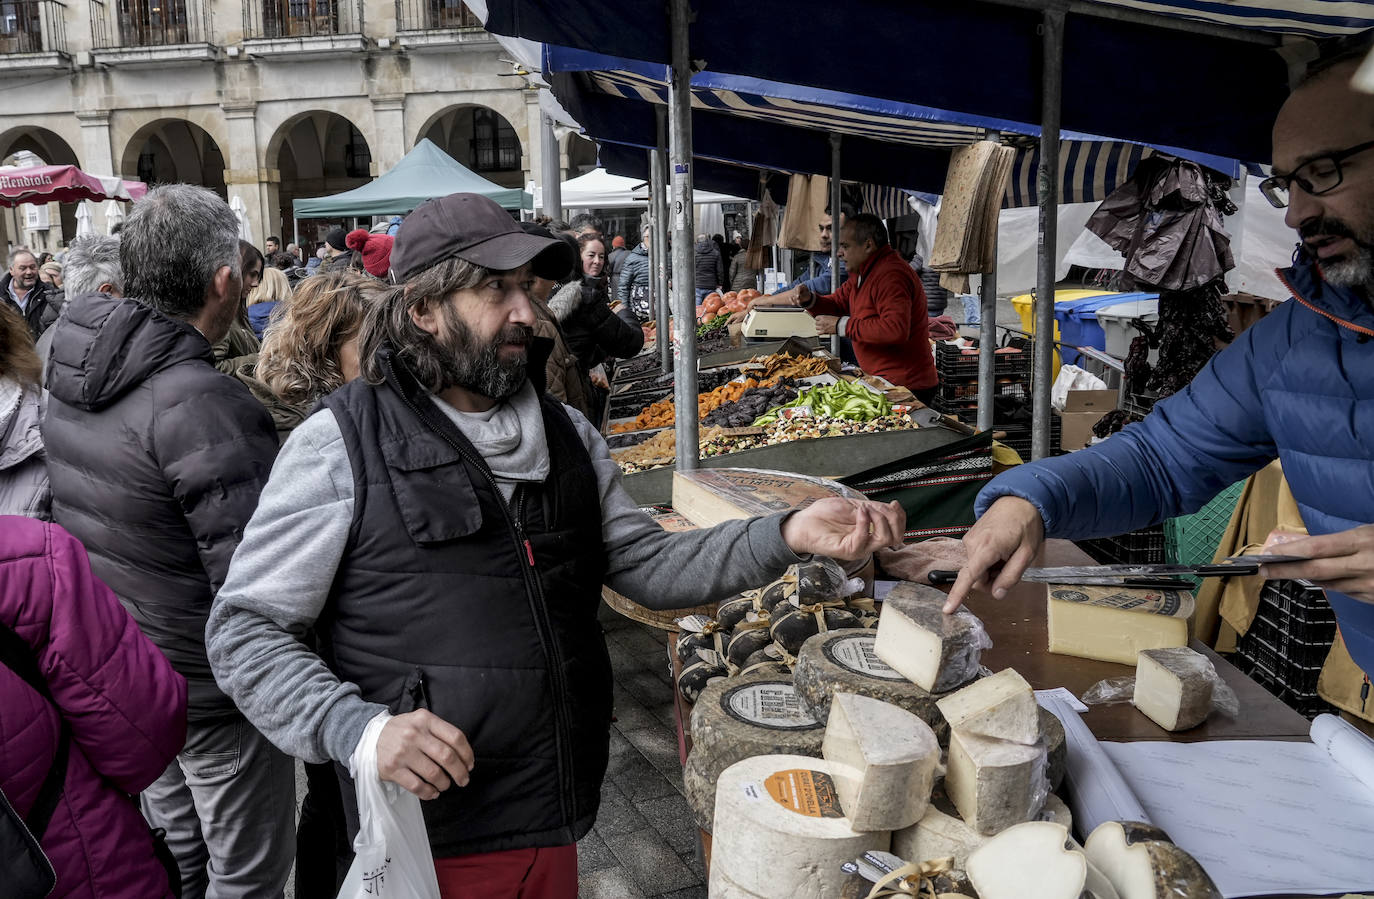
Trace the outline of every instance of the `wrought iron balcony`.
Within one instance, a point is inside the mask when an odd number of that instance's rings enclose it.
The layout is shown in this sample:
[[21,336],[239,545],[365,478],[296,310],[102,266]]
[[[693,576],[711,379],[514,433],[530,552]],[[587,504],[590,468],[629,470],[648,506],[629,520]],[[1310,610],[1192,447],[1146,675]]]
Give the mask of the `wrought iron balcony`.
[[243,0],[244,50],[254,56],[345,53],[363,51],[367,45],[363,33],[363,0]]
[[[66,5],[60,0],[5,0],[0,6],[0,54],[5,57],[55,54],[65,58],[68,54],[66,39]],[[0,68],[11,60],[0,60]]]
[[396,0],[398,42],[408,49],[423,49],[427,47],[438,47],[461,43],[485,42],[493,39],[484,29],[483,22],[460,0]]
[[209,0],[89,0],[94,58],[100,64],[115,65],[171,62],[192,62],[214,58],[215,52],[211,42],[212,28]]

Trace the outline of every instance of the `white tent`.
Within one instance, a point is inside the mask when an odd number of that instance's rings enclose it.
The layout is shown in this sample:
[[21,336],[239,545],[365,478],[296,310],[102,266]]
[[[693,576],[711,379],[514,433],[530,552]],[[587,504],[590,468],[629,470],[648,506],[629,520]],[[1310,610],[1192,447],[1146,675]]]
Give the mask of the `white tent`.
[[[561,204],[566,209],[606,209],[646,207],[648,202],[648,184],[640,179],[610,174],[602,167],[561,183]],[[696,189],[693,194],[694,206],[727,203],[745,203],[745,199]],[[534,204],[536,209],[542,208],[542,189],[536,187]]]

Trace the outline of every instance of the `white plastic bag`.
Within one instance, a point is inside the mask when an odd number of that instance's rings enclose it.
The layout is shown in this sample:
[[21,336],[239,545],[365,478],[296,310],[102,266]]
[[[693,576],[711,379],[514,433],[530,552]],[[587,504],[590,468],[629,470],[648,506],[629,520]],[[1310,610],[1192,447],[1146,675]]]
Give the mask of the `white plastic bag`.
[[377,744],[382,729],[392,715],[384,712],[369,721],[350,761],[358,806],[360,828],[354,843],[355,857],[338,895],[340,899],[441,899],[419,798],[393,783],[382,781],[378,773]]
[[1053,408],[1062,412],[1066,404],[1068,393],[1075,390],[1095,390],[1106,389],[1106,384],[1098,377],[1077,366],[1070,364],[1066,364],[1061,367],[1051,390],[1051,403]]

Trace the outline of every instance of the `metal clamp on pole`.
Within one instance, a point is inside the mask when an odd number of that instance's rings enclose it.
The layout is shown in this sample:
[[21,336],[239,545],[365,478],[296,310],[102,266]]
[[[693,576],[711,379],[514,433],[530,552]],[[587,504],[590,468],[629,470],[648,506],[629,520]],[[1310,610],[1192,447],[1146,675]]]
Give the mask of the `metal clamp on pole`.
[[[698,467],[699,455],[697,404],[697,357],[695,321],[694,224],[692,161],[691,78],[692,74],[689,45],[690,0],[670,0],[671,80],[668,116],[670,158],[672,179],[672,312],[680,338],[674,345],[674,375],[676,466],[678,470],[692,470]],[[670,335],[660,334],[659,340],[670,340]]]

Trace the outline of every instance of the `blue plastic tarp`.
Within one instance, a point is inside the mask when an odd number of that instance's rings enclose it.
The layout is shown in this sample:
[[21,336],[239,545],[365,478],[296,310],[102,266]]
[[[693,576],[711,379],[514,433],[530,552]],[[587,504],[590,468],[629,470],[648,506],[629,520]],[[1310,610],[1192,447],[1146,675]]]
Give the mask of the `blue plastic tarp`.
[[[1341,3],[1337,14],[1317,0],[1268,0],[1264,2],[1118,2],[1100,6],[1126,8],[1142,20],[1130,21],[1085,14],[1077,7],[1065,17],[1062,128],[1166,147],[1186,147],[1228,158],[1267,162],[1270,155],[1270,125],[1288,90],[1288,64],[1276,48],[1280,35],[1323,36],[1343,34],[1374,26],[1374,3]],[[695,0],[690,54],[710,71],[925,106],[1011,122],[1038,122],[1041,116],[1042,14],[1038,9],[974,0],[951,3],[941,0],[850,0],[842,5],[770,0],[742,4],[720,0]],[[497,33],[662,65],[670,61],[667,3],[613,3],[608,0],[490,0],[487,28]],[[1159,27],[1183,18],[1236,29],[1234,36],[1203,27]]]

